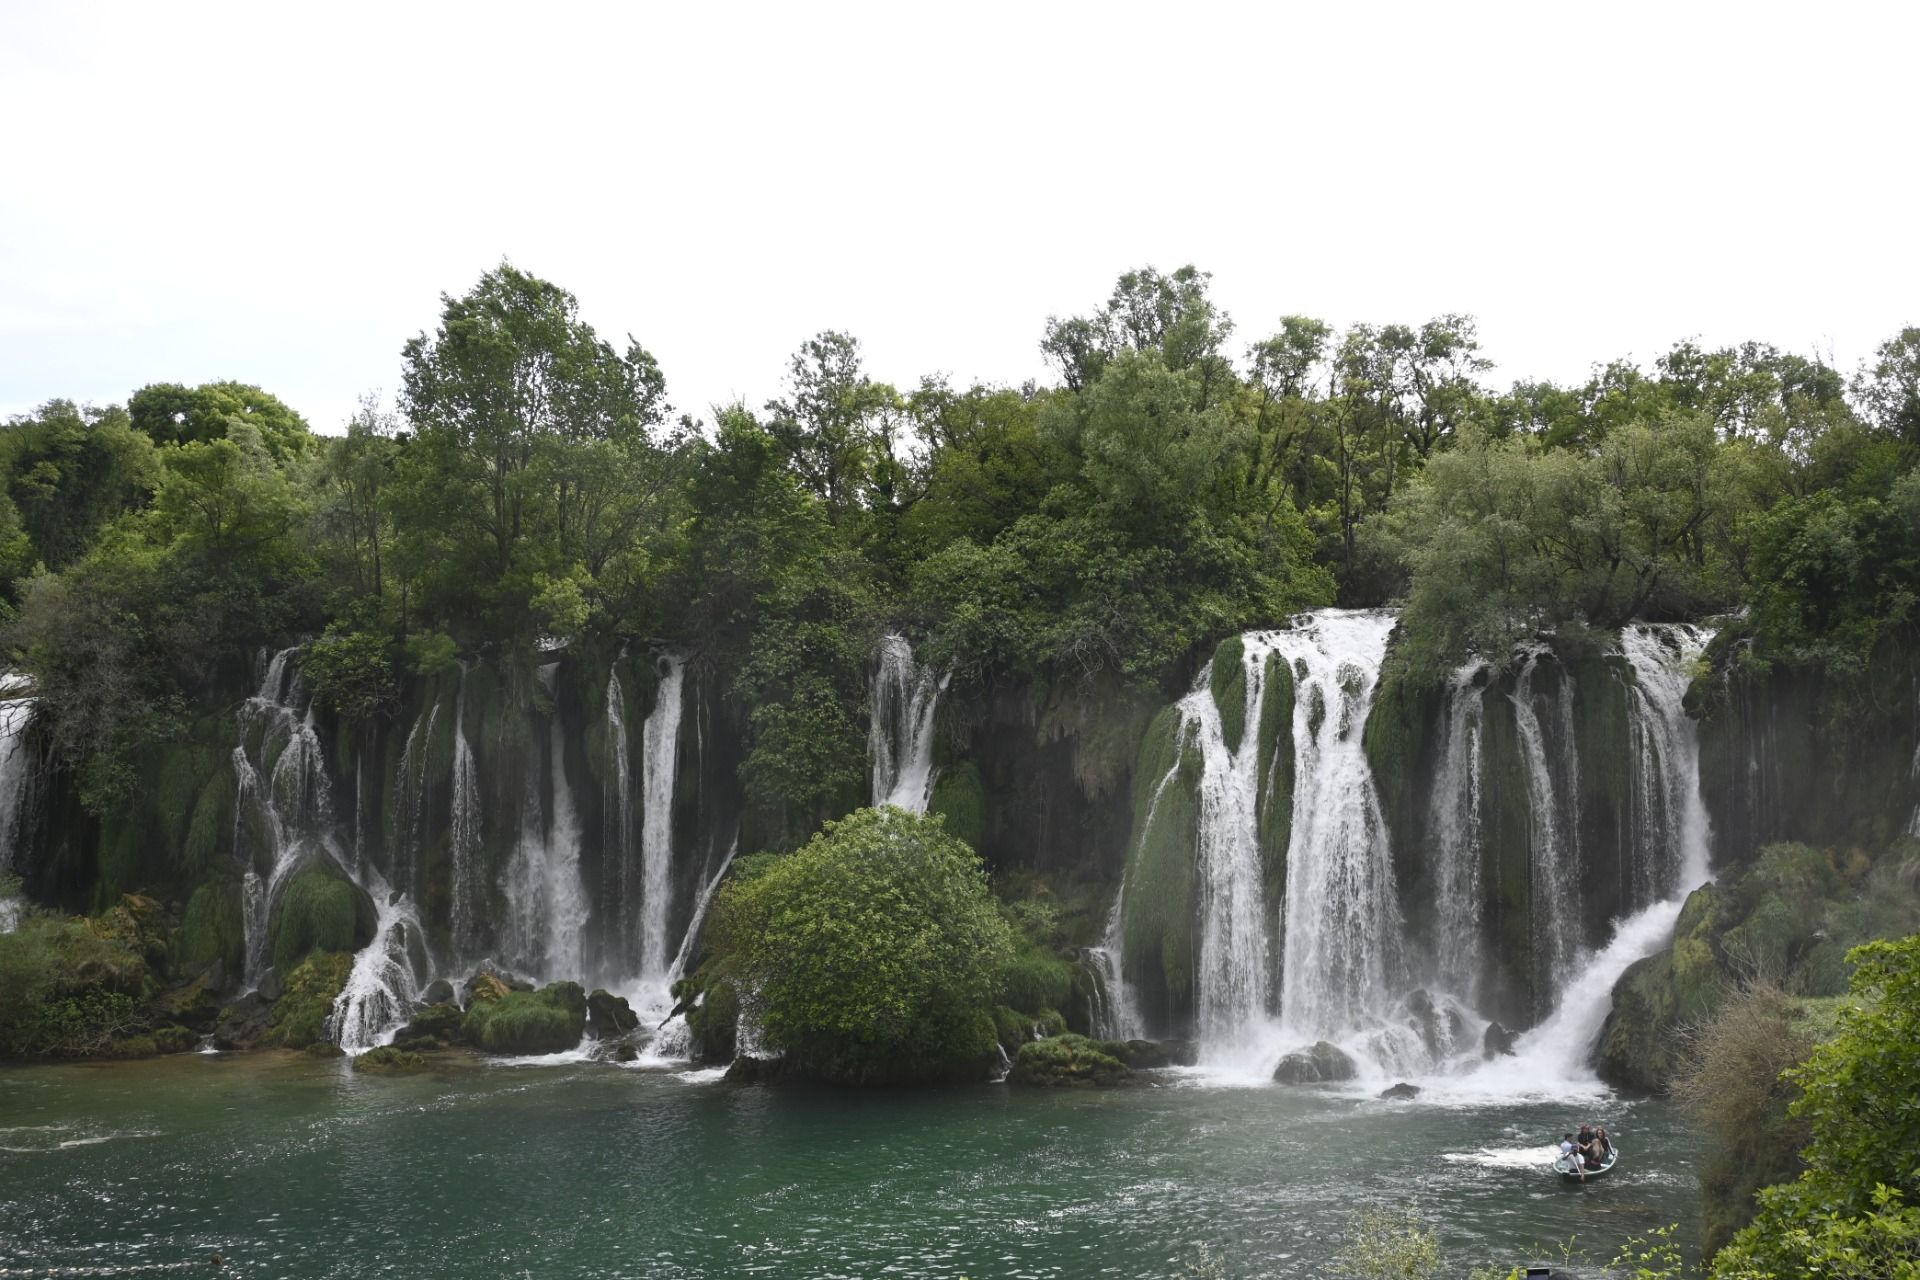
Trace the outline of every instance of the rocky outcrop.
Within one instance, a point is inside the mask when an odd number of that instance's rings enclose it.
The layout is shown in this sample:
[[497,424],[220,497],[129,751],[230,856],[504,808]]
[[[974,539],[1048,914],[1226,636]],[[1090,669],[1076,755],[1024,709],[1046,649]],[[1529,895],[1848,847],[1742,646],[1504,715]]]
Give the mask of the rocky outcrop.
[[1358,1073],[1357,1066],[1351,1057],[1338,1047],[1327,1041],[1318,1041],[1308,1049],[1294,1051],[1284,1055],[1274,1071],[1273,1078],[1278,1083],[1293,1085],[1343,1082],[1353,1079]]
[[1008,1076],[1008,1083],[1027,1087],[1106,1088],[1125,1085],[1134,1082],[1134,1072],[1123,1060],[1129,1051],[1123,1046],[1070,1033],[1030,1042],[1022,1047]]

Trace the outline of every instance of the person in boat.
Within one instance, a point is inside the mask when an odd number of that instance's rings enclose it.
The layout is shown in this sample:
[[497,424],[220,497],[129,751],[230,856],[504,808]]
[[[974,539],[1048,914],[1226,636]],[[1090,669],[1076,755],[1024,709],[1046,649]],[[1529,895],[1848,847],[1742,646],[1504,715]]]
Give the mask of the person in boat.
[[1588,1122],[1581,1125],[1576,1145],[1583,1168],[1590,1170],[1599,1168],[1602,1162],[1595,1126]]
[[1596,1131],[1596,1145],[1603,1165],[1611,1158],[1613,1150],[1610,1139],[1604,1127],[1598,1127]]
[[1572,1171],[1577,1172],[1583,1182],[1585,1175],[1584,1160],[1574,1140],[1574,1134],[1569,1132],[1564,1134],[1560,1147],[1560,1157],[1567,1161]]

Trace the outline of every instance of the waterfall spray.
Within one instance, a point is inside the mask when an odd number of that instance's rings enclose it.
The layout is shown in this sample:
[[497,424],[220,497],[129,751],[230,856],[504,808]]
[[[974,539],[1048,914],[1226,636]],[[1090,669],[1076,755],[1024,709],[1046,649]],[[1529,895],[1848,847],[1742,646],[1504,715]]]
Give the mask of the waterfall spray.
[[640,977],[644,985],[663,986],[667,968],[673,856],[673,805],[677,776],[680,729],[683,712],[684,659],[674,654],[661,657],[661,671],[656,703],[642,727],[643,811],[641,838],[642,879]]
[[891,805],[917,813],[925,812],[930,802],[935,773],[932,763],[933,732],[938,699],[948,685],[949,677],[915,665],[911,645],[903,635],[889,634],[879,643],[870,693],[869,753],[871,764],[871,799],[874,806]]

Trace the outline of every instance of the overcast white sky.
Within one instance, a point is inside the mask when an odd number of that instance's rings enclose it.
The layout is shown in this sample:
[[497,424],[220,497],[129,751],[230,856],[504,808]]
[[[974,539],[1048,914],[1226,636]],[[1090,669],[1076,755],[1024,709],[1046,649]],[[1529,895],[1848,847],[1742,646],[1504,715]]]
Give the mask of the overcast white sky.
[[1204,4],[570,5],[0,3],[0,414],[58,397],[117,402],[146,382],[235,378],[274,390],[323,429],[337,429],[361,392],[398,386],[400,345],[502,257],[570,288],[604,337],[634,335],[660,359],[680,408],[775,395],[790,351],[823,327],[855,332],[874,375],[908,385],[926,371],[1007,383],[1046,374],[1036,347],[1048,315],[1091,311],[1125,268],[1200,264],[1246,340],[1266,335],[1284,312],[1383,322],[1473,312],[1500,384],[1525,375],[1578,379],[1592,362],[1628,354],[1646,361],[1679,338],[1762,339],[1853,365],[1904,324],[1920,323],[1920,110],[1913,95],[1920,4],[1895,4]]

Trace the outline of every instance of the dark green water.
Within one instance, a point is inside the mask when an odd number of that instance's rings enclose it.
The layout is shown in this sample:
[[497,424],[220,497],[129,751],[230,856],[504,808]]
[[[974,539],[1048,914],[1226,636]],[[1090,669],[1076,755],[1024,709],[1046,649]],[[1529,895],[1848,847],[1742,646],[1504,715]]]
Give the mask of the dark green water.
[[1585,1188],[1561,1186],[1519,1149],[1543,1145],[1577,1115],[1536,1106],[1392,1104],[1271,1087],[1234,1090],[1191,1083],[1113,1093],[1024,1093],[997,1086],[938,1093],[773,1091],[591,1064],[507,1067],[465,1062],[435,1076],[361,1077],[339,1062],[241,1055],[0,1071],[0,1274],[287,1276],[975,1277],[1181,1277],[1206,1243],[1231,1276],[1321,1276],[1355,1207],[1368,1202],[1411,1203],[1439,1225],[1452,1276],[1480,1263],[1521,1261],[1544,1243],[1572,1236],[1604,1257],[1624,1237],[1673,1220],[1693,1232],[1692,1143],[1663,1103],[1611,1103],[1603,1111],[1627,1156],[1620,1174]]

